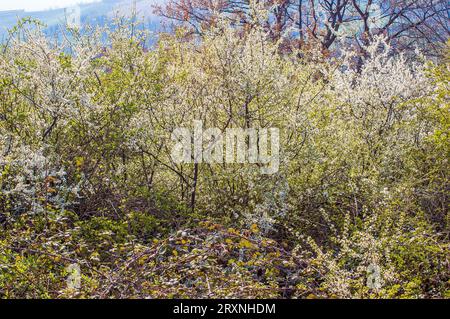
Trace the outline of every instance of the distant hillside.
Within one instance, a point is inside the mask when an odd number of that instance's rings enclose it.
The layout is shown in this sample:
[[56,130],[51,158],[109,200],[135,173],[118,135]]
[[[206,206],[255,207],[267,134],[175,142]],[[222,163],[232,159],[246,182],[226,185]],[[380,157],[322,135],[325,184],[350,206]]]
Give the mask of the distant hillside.
[[[122,16],[126,16],[130,14],[135,5],[138,18],[143,20],[146,28],[153,30],[157,29],[159,25],[159,18],[153,15],[151,6],[154,1],[150,0],[102,0],[104,1],[79,5],[80,13],[80,20],[82,25],[90,24],[91,25],[104,25],[112,21],[113,18],[118,15]],[[0,41],[3,41],[7,35],[7,30],[16,25],[18,19],[26,17],[32,17],[40,20],[48,27],[44,30],[47,34],[52,35],[57,30],[58,26],[65,23],[67,15],[65,8],[37,11],[30,12],[22,10],[6,11],[0,11]]]

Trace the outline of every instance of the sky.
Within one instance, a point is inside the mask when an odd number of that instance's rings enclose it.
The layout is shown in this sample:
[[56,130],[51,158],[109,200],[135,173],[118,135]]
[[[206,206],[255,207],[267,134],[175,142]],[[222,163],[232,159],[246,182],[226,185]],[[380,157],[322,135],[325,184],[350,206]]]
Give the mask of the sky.
[[48,9],[53,8],[62,8],[70,6],[81,3],[99,2],[101,0],[0,0],[0,11],[13,10],[20,10],[24,9],[27,11],[36,11]]

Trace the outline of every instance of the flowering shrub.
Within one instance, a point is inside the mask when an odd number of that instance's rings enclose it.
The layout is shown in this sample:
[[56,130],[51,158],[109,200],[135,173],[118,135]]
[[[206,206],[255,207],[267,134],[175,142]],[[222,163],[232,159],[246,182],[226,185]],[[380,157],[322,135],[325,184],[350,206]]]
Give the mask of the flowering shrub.
[[[331,247],[321,248],[310,238],[305,241],[311,248],[306,258],[308,266],[302,274],[307,279],[298,285],[300,292],[304,294],[309,292],[312,296],[350,298],[425,298],[445,296],[447,287],[448,273],[447,244],[437,244],[438,238],[429,235],[432,231],[427,224],[415,219],[407,220],[406,215],[402,214],[396,218],[385,212],[377,214],[369,212],[351,222],[350,215],[346,215],[340,229],[330,225],[335,234],[331,238]],[[296,250],[302,251],[300,247]]]
[[[340,57],[307,56],[299,49],[283,50],[283,36],[274,40],[262,22],[263,11],[256,10],[244,31],[221,18],[198,37],[181,28],[172,34],[161,34],[155,46],[148,50],[149,35],[132,23],[119,22],[114,28],[89,30],[84,35],[73,29],[57,40],[48,40],[37,28],[16,28],[0,52],[0,297],[11,298],[79,297],[84,298],[269,298],[355,298],[437,298],[449,296],[448,141],[448,65],[393,53],[385,39],[376,36],[365,48],[363,57],[344,51]],[[191,128],[195,120],[201,120],[205,128],[280,128],[280,168],[274,175],[261,174],[258,164],[196,163],[175,163],[172,157],[171,133],[178,128]],[[81,287],[67,285],[71,264],[81,267]]]

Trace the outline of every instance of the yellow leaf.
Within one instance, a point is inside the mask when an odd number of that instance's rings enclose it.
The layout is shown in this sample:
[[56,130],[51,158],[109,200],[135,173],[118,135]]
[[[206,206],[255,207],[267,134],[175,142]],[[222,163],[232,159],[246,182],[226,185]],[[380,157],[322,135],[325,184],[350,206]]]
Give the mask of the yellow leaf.
[[81,167],[84,163],[84,158],[82,157],[76,157],[75,159],[75,163],[77,167]]
[[258,233],[259,231],[258,225],[256,224],[252,224],[250,228],[253,233]]
[[247,240],[246,239],[242,239],[239,243],[239,247],[242,248],[253,248],[253,244]]

